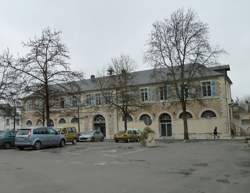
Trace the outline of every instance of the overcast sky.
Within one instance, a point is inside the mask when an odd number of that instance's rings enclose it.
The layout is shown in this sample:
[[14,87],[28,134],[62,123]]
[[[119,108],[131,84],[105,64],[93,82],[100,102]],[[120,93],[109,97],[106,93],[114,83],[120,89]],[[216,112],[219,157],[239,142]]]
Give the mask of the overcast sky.
[[80,70],[84,72],[87,77],[98,72],[109,62],[111,57],[119,56],[121,53],[128,54],[136,61],[138,70],[146,69],[151,67],[150,65],[143,63],[143,58],[146,41],[152,28],[152,23],[158,20],[169,17],[172,12],[179,8],[191,8],[195,10],[202,21],[208,23],[210,31],[211,44],[218,45],[226,50],[229,54],[220,58],[220,64],[229,64],[231,68],[230,77],[233,81],[232,92],[234,97],[242,97],[246,95],[250,95],[250,0],[209,0],[205,1],[197,0],[96,0],[0,0],[0,49],[1,53],[7,46],[13,54],[23,53],[21,43],[22,42],[41,34],[42,29],[49,27],[54,28],[63,32],[63,41],[69,49],[71,58],[70,61],[74,70]]

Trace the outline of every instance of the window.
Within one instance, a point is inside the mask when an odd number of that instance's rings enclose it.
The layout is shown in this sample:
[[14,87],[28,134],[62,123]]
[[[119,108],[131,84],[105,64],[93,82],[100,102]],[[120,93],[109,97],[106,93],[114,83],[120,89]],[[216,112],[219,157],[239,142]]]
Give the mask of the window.
[[167,88],[165,85],[164,87],[160,87],[160,100],[166,100],[167,98]]
[[93,94],[90,94],[86,95],[86,101],[87,105],[91,106],[96,104],[95,97]]
[[41,121],[40,119],[38,120],[37,121],[36,125],[39,126],[43,125],[42,119]]
[[53,128],[48,128],[48,134],[55,135],[57,134],[56,130],[52,129]]
[[51,118],[48,123],[48,126],[51,126],[49,127],[54,126],[54,122]]
[[27,126],[32,126],[32,121],[30,120],[29,119],[26,123]]
[[26,108],[28,111],[33,109],[33,105],[32,100],[28,100],[26,103]]
[[144,103],[144,101],[148,101],[149,99],[149,97],[148,88],[142,88],[141,90],[140,88],[141,94],[141,99]]
[[67,121],[63,118],[62,117],[59,121],[59,124],[65,124],[66,122]]
[[201,82],[202,96],[205,97],[212,96],[216,96],[216,81],[212,80],[213,81],[207,81]]
[[152,120],[150,116],[146,114],[145,114],[141,115],[141,116],[139,120],[144,122],[145,125],[151,125],[152,124]]
[[10,124],[10,120],[8,119],[6,119],[6,125],[9,126]]
[[[188,120],[189,119],[193,118],[192,114],[188,112],[186,112],[186,116]],[[182,112],[179,116],[180,119],[183,119],[184,113]]]
[[250,125],[250,119],[242,119],[241,122],[242,125]]
[[71,119],[71,123],[78,123],[78,118],[75,117]]
[[60,107],[63,108],[65,107],[65,102],[64,98],[61,98],[60,101]]
[[204,111],[201,115],[202,118],[215,118],[216,116],[215,112],[214,112],[210,110],[205,110],[207,111]]
[[20,124],[20,119],[16,119],[16,125],[19,126]]
[[98,93],[96,94],[95,95],[95,101],[96,99],[95,104],[97,105],[101,105],[101,95],[102,94]]
[[104,93],[105,104],[109,104],[112,103],[112,92],[108,92]]
[[[189,97],[189,90],[188,85],[184,83],[183,87],[184,97],[187,98]],[[178,87],[178,93],[181,98],[182,87],[180,84]]]
[[78,98],[75,96],[73,96],[72,99],[72,105],[73,107],[77,107],[78,105]]

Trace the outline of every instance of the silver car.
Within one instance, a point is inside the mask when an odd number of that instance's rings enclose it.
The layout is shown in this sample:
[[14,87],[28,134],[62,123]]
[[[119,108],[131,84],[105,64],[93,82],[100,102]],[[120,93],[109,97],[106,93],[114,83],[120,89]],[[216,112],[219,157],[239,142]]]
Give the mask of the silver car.
[[79,133],[78,140],[78,141],[82,142],[89,141],[102,141],[104,140],[104,136],[100,130],[92,130],[88,131]]
[[27,128],[19,129],[16,135],[15,140],[15,145],[18,149],[22,150],[23,149],[26,147],[31,147],[37,150],[41,149],[43,147],[53,146],[57,146],[64,147],[66,142],[66,139],[64,135],[57,132],[55,129],[46,127],[39,127],[37,128]]

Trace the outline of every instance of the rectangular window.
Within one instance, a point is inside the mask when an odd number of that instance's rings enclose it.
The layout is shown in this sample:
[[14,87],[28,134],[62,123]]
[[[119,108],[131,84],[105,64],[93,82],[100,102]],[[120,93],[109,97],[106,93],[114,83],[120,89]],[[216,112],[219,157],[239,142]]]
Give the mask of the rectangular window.
[[201,87],[202,91],[202,96],[204,97],[208,96],[212,96],[211,81],[204,81],[206,82],[202,82],[201,85],[202,89]]
[[89,94],[87,95],[86,96],[86,103],[89,107],[91,104],[91,95]]
[[241,122],[242,125],[250,125],[250,119],[242,119]]
[[149,95],[148,88],[142,88],[141,90],[140,88],[141,94],[141,99],[144,103],[144,101],[148,101],[149,99]]
[[6,119],[6,125],[9,126],[10,124],[10,120],[8,119]]
[[16,125],[19,126],[20,124],[20,119],[16,119]]
[[164,87],[160,87],[160,100],[167,100],[167,88],[165,85]]
[[95,99],[96,101],[95,100],[96,105],[101,105],[101,95],[102,94],[98,93],[96,94],[95,95]]
[[113,97],[112,96],[112,92],[108,92],[104,93],[104,96],[105,104],[109,104],[112,103],[113,98],[112,100]]
[[65,107],[65,102],[64,98],[61,98],[60,101],[60,107],[63,108]]
[[73,107],[77,107],[78,105],[78,98],[75,96],[73,96],[72,99],[72,105]]

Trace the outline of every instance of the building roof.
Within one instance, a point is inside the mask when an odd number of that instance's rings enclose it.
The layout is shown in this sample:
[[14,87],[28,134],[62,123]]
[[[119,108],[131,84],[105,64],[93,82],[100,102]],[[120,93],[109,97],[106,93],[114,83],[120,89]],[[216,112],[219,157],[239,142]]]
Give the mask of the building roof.
[[[132,78],[130,81],[130,85],[145,85],[150,84],[159,83],[167,81],[171,81],[170,76],[168,76],[168,71],[165,67],[165,69],[152,69],[140,71],[131,72]],[[210,67],[206,67],[203,65],[197,65],[199,69],[194,77],[197,78],[201,78],[215,76],[219,76],[224,75],[224,71],[230,70],[229,65],[218,66]],[[85,91],[98,90],[99,88],[97,84],[98,79],[103,79],[110,78],[107,76],[105,77],[101,77],[86,79],[77,82],[77,84],[80,88],[80,91]],[[192,65],[186,65],[187,69],[188,68]]]
[[[132,72],[131,75],[132,79],[130,80],[129,85],[133,86],[136,85],[145,85],[165,82],[167,81],[171,81],[170,74],[166,68],[161,68],[163,69],[152,69]],[[100,90],[100,88],[98,85],[98,81],[104,81],[110,78],[110,76],[99,77],[95,77],[92,75],[90,79],[85,79],[78,81],[71,82],[61,85],[51,85],[49,89],[57,92],[55,93],[68,92],[72,93],[77,92],[82,92]],[[197,70],[195,75],[194,78],[202,78],[214,76],[224,76],[226,71],[230,70],[229,65],[225,65],[209,67],[204,66],[204,65],[197,64],[195,65],[185,65],[186,71],[187,73],[190,67],[191,68],[197,68],[200,70]],[[29,95],[32,96],[33,94]]]

